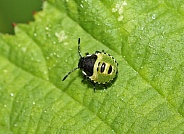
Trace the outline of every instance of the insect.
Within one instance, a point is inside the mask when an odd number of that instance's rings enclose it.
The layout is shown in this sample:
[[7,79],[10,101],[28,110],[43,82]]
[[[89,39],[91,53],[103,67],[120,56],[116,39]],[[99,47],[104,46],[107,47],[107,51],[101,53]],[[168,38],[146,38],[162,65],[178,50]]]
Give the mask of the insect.
[[96,84],[103,84],[107,89],[106,84],[110,82],[117,76],[118,70],[118,64],[114,58],[110,55],[106,53],[102,50],[102,52],[98,51],[97,51],[93,54],[86,53],[86,56],[82,57],[80,50],[80,37],[78,40],[78,53],[80,57],[78,64],[78,67],[74,68],[72,71],[68,72],[64,78],[61,80],[63,81],[73,72],[78,69],[80,69],[84,75],[85,78],[89,79],[94,86],[94,92],[96,89]]

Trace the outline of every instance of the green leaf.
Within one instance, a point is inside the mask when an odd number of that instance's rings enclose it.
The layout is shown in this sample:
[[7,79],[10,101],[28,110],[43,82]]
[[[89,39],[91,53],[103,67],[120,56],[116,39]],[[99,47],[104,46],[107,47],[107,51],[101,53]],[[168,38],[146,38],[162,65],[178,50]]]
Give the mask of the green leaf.
[[[133,0],[127,1],[80,1],[68,0],[64,1],[56,0],[49,0],[44,3],[44,10],[35,15],[35,21],[28,24],[18,24],[15,28],[15,35],[0,35],[0,133],[142,133],[175,133],[179,134],[184,132],[184,48],[184,2],[180,0],[176,1],[169,0],[161,1],[137,1]],[[105,90],[100,90],[101,88],[94,92],[92,84],[86,82],[82,83],[82,76],[80,70],[73,72],[63,83],[62,79],[68,72],[77,66],[79,58],[77,51],[77,41],[80,36],[81,40],[81,51],[83,56],[86,52],[93,53],[97,50],[104,50],[115,57],[119,64],[119,71],[117,79]]]

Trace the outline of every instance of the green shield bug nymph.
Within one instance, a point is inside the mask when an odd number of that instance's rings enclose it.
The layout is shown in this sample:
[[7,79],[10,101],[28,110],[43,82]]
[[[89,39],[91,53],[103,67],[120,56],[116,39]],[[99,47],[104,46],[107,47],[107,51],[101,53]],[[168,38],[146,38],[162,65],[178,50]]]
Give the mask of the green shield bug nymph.
[[73,72],[77,69],[80,69],[86,78],[90,80],[93,83],[94,87],[94,92],[96,88],[95,86],[97,82],[97,84],[103,84],[106,88],[106,84],[110,82],[117,76],[118,70],[118,64],[114,58],[110,55],[104,52],[105,51],[99,52],[101,51],[96,51],[95,53],[90,55],[91,54],[86,53],[86,56],[82,57],[81,55],[80,48],[80,37],[78,40],[78,53],[80,57],[78,64],[78,67],[73,69],[72,71],[68,72],[68,74],[61,80],[63,81]]

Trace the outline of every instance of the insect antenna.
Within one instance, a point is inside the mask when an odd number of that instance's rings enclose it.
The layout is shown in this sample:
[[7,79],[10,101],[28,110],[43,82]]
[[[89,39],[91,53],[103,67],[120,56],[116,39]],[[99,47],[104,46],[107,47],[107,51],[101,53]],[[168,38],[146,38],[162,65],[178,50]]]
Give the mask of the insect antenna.
[[65,74],[67,75],[61,80],[63,81],[73,72],[77,69],[79,69],[77,68],[79,67],[75,68],[71,71],[67,73],[69,74]]
[[78,52],[81,59],[82,55],[81,57],[80,47],[80,37],[78,40]]

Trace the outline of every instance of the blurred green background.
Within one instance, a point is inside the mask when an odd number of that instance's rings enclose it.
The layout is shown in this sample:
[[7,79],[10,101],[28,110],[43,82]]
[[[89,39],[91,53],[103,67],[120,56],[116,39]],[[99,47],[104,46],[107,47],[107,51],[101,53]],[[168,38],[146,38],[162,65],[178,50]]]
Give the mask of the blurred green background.
[[14,32],[13,28],[12,23],[27,23],[31,21],[33,21],[33,14],[34,10],[36,12],[41,10],[42,8],[43,0],[0,0],[0,33],[8,33],[13,34]]

